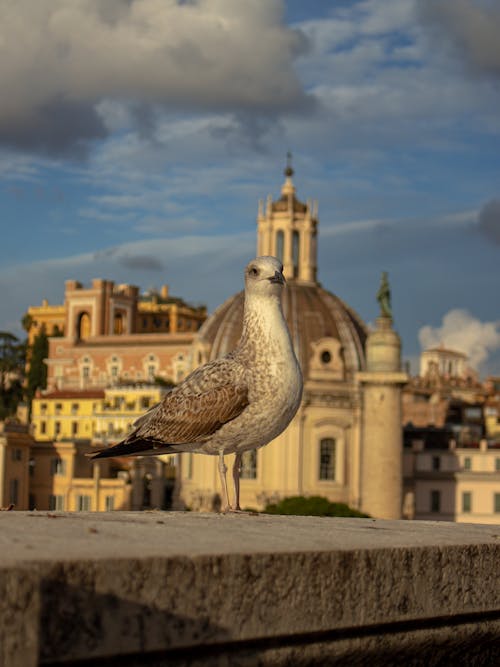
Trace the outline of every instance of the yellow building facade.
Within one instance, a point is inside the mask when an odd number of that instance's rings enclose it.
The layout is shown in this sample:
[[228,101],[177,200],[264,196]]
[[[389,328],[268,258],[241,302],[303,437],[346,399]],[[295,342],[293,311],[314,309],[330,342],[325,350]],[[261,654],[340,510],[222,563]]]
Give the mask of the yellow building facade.
[[96,420],[95,415],[101,411],[105,396],[104,390],[87,391],[56,391],[40,393],[32,400],[32,418],[33,434],[37,441],[46,442],[57,440],[92,439],[96,429]]
[[76,511],[100,511],[131,508],[131,488],[127,472],[120,476],[117,471],[102,470],[99,466],[92,464],[90,459],[84,455],[91,450],[90,443],[62,442],[35,443],[32,449],[32,459],[33,471],[30,483],[30,488],[32,509],[43,510]]
[[38,442],[45,442],[83,439],[105,441],[116,441],[125,436],[135,420],[151,407],[160,401],[167,388],[157,385],[126,385],[111,387],[100,390],[74,391],[55,391],[41,392],[33,399],[32,412],[32,423],[34,436]]
[[0,508],[7,508],[11,506],[18,510],[29,510],[30,480],[30,451],[33,441],[27,425],[9,422],[0,422]]

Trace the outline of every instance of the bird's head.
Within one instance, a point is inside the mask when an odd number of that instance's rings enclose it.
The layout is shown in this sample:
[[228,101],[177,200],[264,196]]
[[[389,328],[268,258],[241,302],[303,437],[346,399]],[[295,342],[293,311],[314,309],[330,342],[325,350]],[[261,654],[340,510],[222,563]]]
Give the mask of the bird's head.
[[285,283],[285,279],[283,273],[283,265],[277,258],[270,256],[262,256],[254,259],[246,266],[245,273],[245,285],[247,292],[264,295],[269,294],[279,295]]

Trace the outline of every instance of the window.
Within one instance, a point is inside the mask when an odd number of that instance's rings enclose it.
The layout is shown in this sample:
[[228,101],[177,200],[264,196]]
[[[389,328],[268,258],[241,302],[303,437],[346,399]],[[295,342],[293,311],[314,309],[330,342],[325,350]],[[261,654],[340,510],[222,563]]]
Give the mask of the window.
[[497,472],[500,471],[500,458],[495,458],[495,469]]
[[49,498],[49,510],[54,510],[63,511],[64,509],[64,497],[61,495],[50,495]]
[[62,404],[60,403],[56,403],[55,406],[55,414],[57,415],[61,414],[62,410]]
[[76,507],[76,511],[90,511],[91,507],[91,497],[88,495],[76,495],[75,500]]
[[88,379],[90,376],[90,367],[88,366],[83,366],[82,369],[82,376],[84,379]]
[[22,450],[18,448],[14,448],[11,452],[11,457],[12,461],[16,462],[22,461]]
[[240,477],[243,479],[257,479],[257,450],[250,450],[243,453],[242,457]]
[[77,339],[84,340],[90,336],[90,331],[91,327],[90,316],[84,312],[80,314],[77,325]]
[[430,497],[430,504],[431,512],[440,512],[441,506],[441,492],[438,490],[431,490]]
[[73,403],[71,407],[71,412],[74,416],[75,415],[78,413],[79,408],[79,404],[77,403]]
[[55,437],[57,438],[61,431],[61,424],[58,420],[54,425]]
[[45,403],[41,403],[40,406],[40,411],[41,415],[45,415],[47,412],[47,404]]
[[110,371],[111,369],[111,375],[113,378],[117,378],[118,376],[118,366],[114,365],[112,365]]
[[276,234],[276,256],[279,260],[282,264],[284,260],[284,233],[282,230],[278,230]]
[[115,313],[114,317],[113,328],[113,333],[117,335],[119,335],[123,334],[124,330],[124,321],[122,313]]
[[494,512],[496,513],[500,513],[500,493],[494,493]]
[[292,251],[293,269],[293,273],[294,277],[297,277],[299,273],[299,231],[293,231],[292,238]]
[[464,413],[466,419],[481,419],[482,415],[482,411],[481,407],[467,407],[469,408],[465,408]]
[[433,456],[432,459],[432,470],[435,471],[439,471],[441,467],[441,460],[439,456]]
[[53,458],[51,461],[51,475],[66,475],[66,461],[60,458]]
[[327,363],[328,365],[331,361],[331,354],[328,350],[324,350],[321,354],[321,362],[326,365]]
[[319,477],[320,480],[335,480],[336,456],[336,444],[334,439],[330,438],[325,438],[320,441]]
[[465,457],[463,462],[463,466],[464,470],[470,471],[472,468],[471,462],[471,458],[469,457]]
[[148,380],[153,381],[156,373],[156,366],[154,365],[149,365],[148,368]]
[[72,422],[72,436],[76,436],[78,433],[78,428],[79,426],[78,422]]
[[10,480],[9,489],[9,503],[16,505],[18,504],[19,496],[19,480],[15,478]]
[[186,477],[186,479],[192,479],[193,475],[193,455],[194,454],[190,453],[187,456]]
[[112,495],[107,495],[105,498],[105,507],[106,511],[110,511],[114,510],[114,496]]
[[462,495],[462,512],[471,512],[471,500],[472,496],[471,492],[463,492]]
[[46,434],[46,426],[47,426],[45,421],[41,421],[40,424],[40,433],[42,434]]
[[150,407],[151,401],[150,397],[149,397],[146,396],[141,398],[141,409],[147,409]]

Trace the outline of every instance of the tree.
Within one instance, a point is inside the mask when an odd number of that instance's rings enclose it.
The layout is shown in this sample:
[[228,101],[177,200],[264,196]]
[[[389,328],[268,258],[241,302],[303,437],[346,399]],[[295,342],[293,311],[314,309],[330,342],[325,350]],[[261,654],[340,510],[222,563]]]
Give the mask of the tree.
[[329,516],[367,518],[370,516],[354,509],[343,503],[337,503],[331,502],[326,498],[319,496],[312,496],[308,497],[300,496],[293,496],[284,499],[275,504],[268,504],[264,510],[264,513],[274,514],[295,515]]
[[23,317],[21,321],[22,326],[24,330],[28,333],[33,323],[33,317],[28,313],[26,313]]
[[46,388],[47,380],[47,367],[44,361],[48,356],[48,338],[43,325],[39,333],[35,338],[31,350],[31,355],[27,381],[27,390],[26,392],[28,400],[30,406],[37,389],[42,389]]
[[25,361],[25,344],[19,342],[19,340],[13,333],[2,331],[0,334],[0,419],[4,419],[6,416],[16,413],[17,405],[22,396],[22,377]]

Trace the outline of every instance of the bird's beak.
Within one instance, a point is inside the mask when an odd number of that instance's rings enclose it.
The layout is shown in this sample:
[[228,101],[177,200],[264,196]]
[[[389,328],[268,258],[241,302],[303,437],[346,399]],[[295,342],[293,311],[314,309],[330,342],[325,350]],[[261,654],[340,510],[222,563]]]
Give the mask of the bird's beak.
[[284,276],[281,272],[277,271],[276,271],[273,277],[269,278],[270,283],[276,283],[284,285],[286,281],[285,280]]

